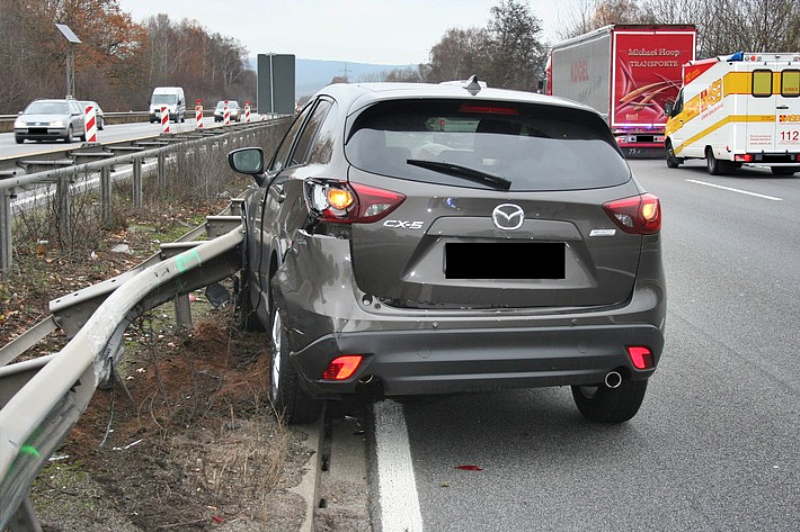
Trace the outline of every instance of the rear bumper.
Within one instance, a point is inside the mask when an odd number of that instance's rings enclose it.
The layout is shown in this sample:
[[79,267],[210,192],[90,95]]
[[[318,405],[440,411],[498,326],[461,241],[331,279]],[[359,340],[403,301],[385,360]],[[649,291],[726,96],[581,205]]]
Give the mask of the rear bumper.
[[[371,386],[380,386],[385,396],[503,390],[504,389],[601,383],[607,371],[620,368],[627,379],[647,379],[654,370],[641,371],[634,368],[626,355],[625,347],[629,345],[644,345],[651,348],[656,365],[663,347],[663,335],[657,327],[649,325],[632,326],[605,326],[419,331],[372,332],[329,335],[314,342],[291,357],[309,392],[321,397],[360,392],[368,379]],[[340,353],[365,354],[365,359],[354,376],[343,382],[325,381],[318,379],[332,357]]]

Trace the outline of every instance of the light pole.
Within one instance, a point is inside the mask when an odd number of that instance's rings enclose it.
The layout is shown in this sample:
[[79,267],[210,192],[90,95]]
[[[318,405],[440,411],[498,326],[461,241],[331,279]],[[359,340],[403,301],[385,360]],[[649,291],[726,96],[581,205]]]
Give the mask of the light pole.
[[66,24],[55,24],[56,27],[68,42],[66,57],[66,98],[70,99],[75,97],[75,81],[74,58],[74,45],[82,43],[80,40],[75,34]]

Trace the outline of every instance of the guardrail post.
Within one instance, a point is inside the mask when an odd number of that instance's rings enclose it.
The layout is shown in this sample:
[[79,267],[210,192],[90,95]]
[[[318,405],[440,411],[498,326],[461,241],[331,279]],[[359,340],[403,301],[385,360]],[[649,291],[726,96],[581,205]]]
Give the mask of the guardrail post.
[[13,189],[4,189],[0,191],[0,277],[7,275],[10,272],[12,264],[12,226],[11,197],[13,193]]
[[71,231],[70,206],[70,187],[72,179],[67,175],[60,175],[57,180],[56,197],[55,195],[56,207],[55,205],[57,226],[63,244],[67,242],[67,238]]
[[162,190],[166,188],[166,155],[164,150],[159,150],[157,158],[157,179],[158,189]]
[[100,177],[102,222],[107,225],[111,223],[113,215],[112,198],[112,192],[111,171],[110,167],[102,167]]
[[26,496],[20,505],[8,524],[11,531],[40,532],[43,530],[35,514],[30,498]]
[[183,294],[177,296],[174,300],[176,320],[179,329],[190,329],[192,326],[192,319],[190,303],[188,294]]
[[143,204],[143,195],[142,172],[142,158],[137,158],[133,160],[133,178],[132,182],[133,188],[133,204],[135,208],[142,208]]

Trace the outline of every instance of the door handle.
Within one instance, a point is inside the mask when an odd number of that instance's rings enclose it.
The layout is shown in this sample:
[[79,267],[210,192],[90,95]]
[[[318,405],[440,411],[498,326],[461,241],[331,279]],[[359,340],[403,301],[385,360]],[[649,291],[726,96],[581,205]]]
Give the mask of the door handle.
[[274,185],[273,189],[273,193],[277,202],[281,203],[285,200],[286,196],[283,185]]
[[781,106],[777,106],[776,109],[785,110],[789,109],[789,106],[787,105],[779,105]]

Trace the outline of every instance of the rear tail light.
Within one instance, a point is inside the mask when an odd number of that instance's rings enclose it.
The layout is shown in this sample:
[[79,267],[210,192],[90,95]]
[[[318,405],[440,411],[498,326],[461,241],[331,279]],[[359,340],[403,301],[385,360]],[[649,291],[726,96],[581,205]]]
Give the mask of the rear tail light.
[[396,192],[356,183],[328,180],[310,180],[305,183],[309,209],[321,219],[328,222],[348,224],[355,223],[370,223],[380,220],[398,207],[406,198],[403,194]]
[[322,375],[322,380],[335,380],[339,381],[348,379],[354,374],[360,365],[363,359],[363,355],[343,355],[335,358],[331,361]]
[[641,370],[653,368],[653,358],[651,350],[647,347],[643,346],[630,346],[626,348],[631,362],[635,368]]
[[799,162],[800,162],[800,154],[796,154],[795,156],[795,160]]
[[623,231],[633,234],[653,234],[659,232],[661,225],[661,211],[659,199],[654,195],[648,193],[637,196],[617,200],[604,204],[603,208],[609,216]]
[[734,155],[734,161],[747,162],[751,162],[754,160],[754,156],[751,154],[738,154]]
[[459,112],[464,113],[488,114],[503,115],[518,115],[519,111],[516,108],[485,105],[462,104],[459,108]]

